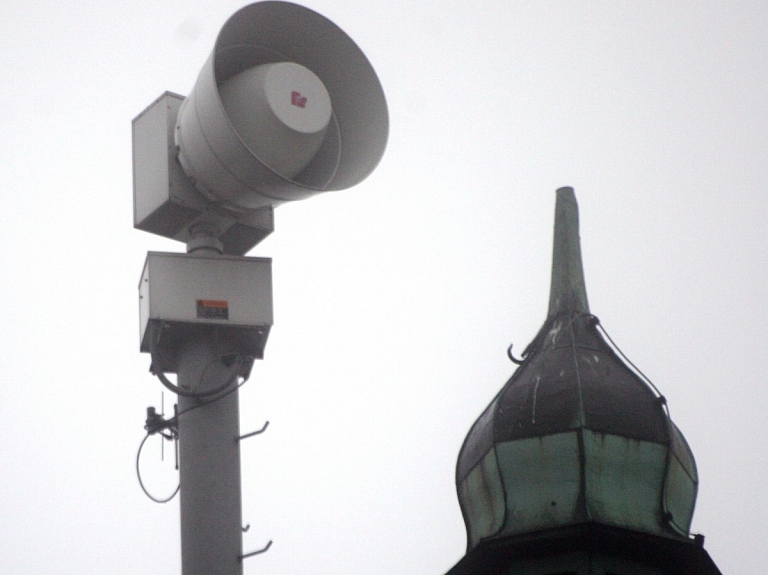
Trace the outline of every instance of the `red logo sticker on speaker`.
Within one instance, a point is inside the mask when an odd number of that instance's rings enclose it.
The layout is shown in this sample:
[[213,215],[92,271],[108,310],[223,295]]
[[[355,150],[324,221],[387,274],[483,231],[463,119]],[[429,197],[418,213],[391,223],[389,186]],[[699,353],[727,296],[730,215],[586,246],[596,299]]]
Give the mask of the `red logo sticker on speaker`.
[[307,103],[307,98],[301,95],[301,93],[297,91],[291,91],[291,104],[301,108],[305,108]]

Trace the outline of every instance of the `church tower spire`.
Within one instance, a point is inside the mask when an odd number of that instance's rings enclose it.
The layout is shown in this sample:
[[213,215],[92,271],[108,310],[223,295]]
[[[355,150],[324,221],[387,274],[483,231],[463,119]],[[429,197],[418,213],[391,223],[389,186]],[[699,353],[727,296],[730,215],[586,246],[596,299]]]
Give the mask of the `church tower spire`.
[[471,428],[459,454],[456,476],[457,491],[467,530],[467,554],[447,575],[722,575],[703,547],[703,537],[689,534],[698,485],[696,462],[680,430],[670,421],[665,399],[604,339],[599,320],[589,312],[579,238],[578,210],[573,188],[561,188],[557,191],[551,292],[547,317],[542,328],[523,354],[523,362]]
[[548,317],[567,311],[585,314],[589,313],[581,254],[579,231],[579,219],[578,208],[573,187],[564,187],[557,190],[557,196],[555,218],[555,227],[553,245],[553,257],[549,309]]

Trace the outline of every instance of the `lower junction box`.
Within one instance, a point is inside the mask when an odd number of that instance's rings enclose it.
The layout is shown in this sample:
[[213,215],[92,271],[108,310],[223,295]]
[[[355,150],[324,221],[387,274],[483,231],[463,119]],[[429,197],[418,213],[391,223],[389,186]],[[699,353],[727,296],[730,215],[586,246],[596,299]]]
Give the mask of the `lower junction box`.
[[140,350],[153,354],[153,367],[157,372],[176,373],[179,349],[186,340],[202,336],[214,337],[221,345],[222,353],[235,352],[247,357],[261,359],[273,320],[271,258],[148,252],[139,287],[140,321]]

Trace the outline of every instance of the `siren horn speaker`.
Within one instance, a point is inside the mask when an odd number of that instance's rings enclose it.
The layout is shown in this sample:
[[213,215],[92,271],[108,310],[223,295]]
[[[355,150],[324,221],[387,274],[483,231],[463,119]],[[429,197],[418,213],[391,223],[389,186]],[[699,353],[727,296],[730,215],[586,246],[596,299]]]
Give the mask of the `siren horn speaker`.
[[208,198],[240,211],[302,199],[321,192],[345,189],[359,183],[373,171],[383,155],[388,135],[388,111],[382,87],[369,61],[355,43],[331,21],[309,9],[288,2],[266,1],[243,7],[225,23],[189,97],[184,102],[178,116],[175,135],[180,162],[186,174]]

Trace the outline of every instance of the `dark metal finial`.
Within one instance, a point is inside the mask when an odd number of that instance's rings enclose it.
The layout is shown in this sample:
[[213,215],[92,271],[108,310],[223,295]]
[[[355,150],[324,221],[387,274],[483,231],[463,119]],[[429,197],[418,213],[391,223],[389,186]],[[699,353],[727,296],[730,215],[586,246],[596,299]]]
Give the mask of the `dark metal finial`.
[[573,188],[569,187],[564,187],[557,190],[553,252],[553,260],[550,299],[548,316],[551,317],[560,313],[589,313],[580,248],[578,208]]

